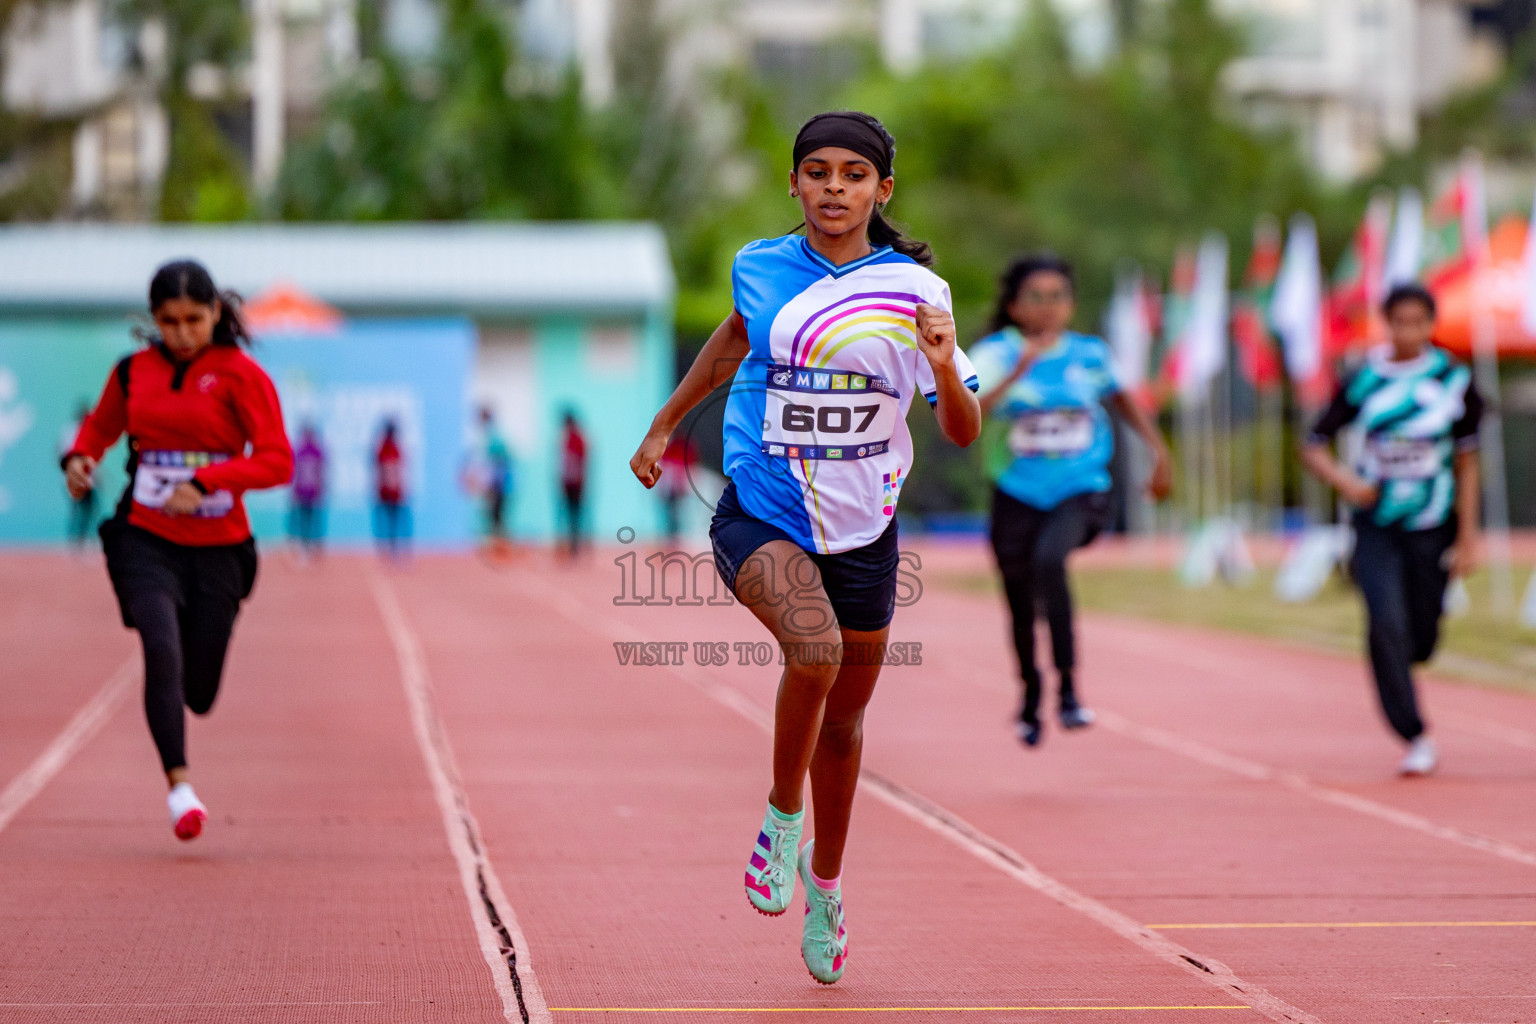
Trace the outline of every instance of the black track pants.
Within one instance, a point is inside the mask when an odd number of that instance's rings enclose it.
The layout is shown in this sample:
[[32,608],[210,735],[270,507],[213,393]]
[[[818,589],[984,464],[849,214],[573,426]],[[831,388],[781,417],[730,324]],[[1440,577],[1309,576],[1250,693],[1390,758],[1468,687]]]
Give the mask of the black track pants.
[[1072,600],[1066,572],[1066,560],[1071,551],[1090,542],[1100,532],[1107,518],[1108,494],[1092,493],[1073,496],[1050,509],[1037,509],[995,489],[992,502],[991,541],[1012,616],[1012,634],[1025,691],[1020,718],[1036,723],[1041,696],[1041,676],[1036,662],[1034,625],[1037,607],[1043,611],[1050,631],[1054,662],[1061,679],[1061,701],[1064,707],[1075,706],[1076,699],[1072,675],[1076,660]]
[[1352,573],[1364,599],[1368,617],[1367,646],[1374,679],[1384,713],[1393,729],[1405,740],[1412,741],[1425,730],[1418,709],[1411,667],[1431,658],[1437,644],[1445,591],[1449,576],[1442,562],[1458,531],[1454,521],[1433,529],[1412,531],[1376,526],[1363,517],[1357,517]]
[[165,770],[186,766],[184,707],[199,715],[208,713],[217,696],[226,654],[241,601],[249,594],[257,570],[254,542],[226,546],[196,547],[175,544],[131,525],[120,530],[109,544],[109,567],[126,622],[139,632],[143,648],[145,676],[144,705],[150,729]]

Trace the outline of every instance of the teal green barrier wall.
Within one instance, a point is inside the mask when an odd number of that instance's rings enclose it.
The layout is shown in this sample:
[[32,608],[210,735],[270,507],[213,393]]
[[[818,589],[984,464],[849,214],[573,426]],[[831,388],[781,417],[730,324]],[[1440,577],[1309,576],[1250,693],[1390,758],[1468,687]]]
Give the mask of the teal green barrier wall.
[[[581,421],[589,443],[587,533],[599,543],[612,543],[622,527],[632,528],[640,540],[660,535],[663,519],[659,497],[639,486],[627,463],[672,386],[674,341],[668,314],[660,310],[628,320],[595,323],[577,315],[533,322],[536,440],[517,451],[511,522],[517,540],[541,542],[554,538],[560,526],[557,452],[561,410],[570,405]],[[59,444],[80,400],[94,403],[116,360],[136,349],[126,317],[0,319],[0,544],[59,544],[65,539],[68,504],[57,462]],[[446,433],[434,431],[436,480],[444,465],[459,466],[476,442],[470,409],[456,408],[463,425],[459,444],[445,442]],[[423,538],[463,546],[479,533],[480,519],[458,494],[446,506],[457,525]],[[281,533],[286,492],[274,492],[249,499],[258,536],[272,538]],[[99,478],[98,514],[107,515],[124,487],[122,443],[104,461]],[[290,360],[286,344],[275,338],[256,358],[272,362],[279,388],[293,397],[304,359]],[[634,343],[619,360],[592,339],[598,332],[630,331]],[[349,511],[338,509],[337,541],[361,541]],[[297,408],[288,410],[291,427],[296,425]]]
[[[138,347],[129,334],[130,322],[124,318],[89,319],[36,319],[0,321],[0,543],[53,544],[64,542],[69,504],[58,462],[62,438],[73,429],[76,406],[84,400],[93,406],[116,361]],[[121,442],[105,457],[98,475],[98,514],[109,514],[124,486],[125,443]]]
[[514,523],[520,534],[546,540],[561,529],[558,482],[561,413],[568,406],[574,410],[588,441],[587,535],[600,543],[613,543],[621,527],[633,529],[639,539],[660,535],[663,519],[659,496],[644,489],[631,473],[628,462],[672,387],[673,342],[670,321],[655,314],[631,324],[635,337],[634,358],[614,365],[600,358],[592,342],[594,326],[576,317],[545,320],[535,325],[536,369],[541,397],[537,450],[519,453],[520,479],[531,485],[522,488]]

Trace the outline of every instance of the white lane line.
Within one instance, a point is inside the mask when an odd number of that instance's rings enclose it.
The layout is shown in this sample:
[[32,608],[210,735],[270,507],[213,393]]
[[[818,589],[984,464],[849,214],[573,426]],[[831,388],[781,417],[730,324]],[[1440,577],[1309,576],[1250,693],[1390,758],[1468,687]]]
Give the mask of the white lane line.
[[[1172,732],[1132,721],[1117,713],[1098,708],[1098,722],[1111,731],[1145,744],[1254,781],[1272,783],[1319,801],[1350,810],[1423,834],[1528,866],[1536,866],[1536,854],[1506,841],[1434,822],[1419,815],[1313,781],[1297,773],[1284,772],[1245,758],[1225,752]],[[972,683],[988,690],[1005,690],[965,674],[950,673],[948,677]]]
[[[1273,995],[1260,986],[1237,977],[1230,968],[1216,960],[1196,954],[1039,870],[1020,854],[939,805],[867,768],[861,772],[861,785],[888,806],[1017,881],[1127,939],[1145,951],[1240,999],[1270,1020],[1292,1024],[1323,1024],[1319,1019]],[[736,688],[721,684],[702,671],[686,665],[668,667],[674,674],[772,735],[773,714]],[[620,640],[641,639],[637,631],[621,621],[595,612],[564,593],[553,593],[550,598],[568,620],[587,629],[600,625]]]
[[404,614],[391,584],[375,569],[368,570],[369,583],[395,651],[417,741],[425,763],[481,947],[508,1021],[526,1024],[550,1024],[553,1020],[533,971],[528,946],[511,905],[491,865],[478,823],[472,814],[446,731],[435,707],[421,647]]
[[1529,750],[1536,750],[1536,733],[1457,711],[1436,711],[1433,716],[1435,719],[1449,723],[1452,727],[1484,737]]
[[[1536,732],[1514,726],[1476,714],[1453,709],[1435,710],[1431,716],[1435,721],[1449,725],[1459,730],[1528,750],[1536,750]],[[1145,632],[1146,621],[1122,616],[1105,616],[1105,621],[1122,631],[1118,642],[1145,656],[1168,659],[1166,648],[1159,645],[1156,636]],[[1258,641],[1290,652],[1322,656],[1345,665],[1357,664],[1356,660],[1340,653],[1297,642],[1223,632],[1225,638]],[[1202,650],[1202,667],[1208,672],[1239,678],[1251,664],[1239,654]],[[1458,685],[1431,677],[1428,681],[1443,689]]]
[[1350,810],[1426,835],[1527,866],[1536,867],[1536,854],[1506,841],[1434,822],[1419,815],[1354,794],[1317,783],[1299,774],[1278,771],[1265,765],[1232,755],[1171,732],[1133,722],[1113,712],[1100,711],[1099,722],[1107,729],[1140,742],[1255,781],[1269,782],[1319,801]]
[[134,670],[138,660],[135,655],[124,662],[27,768],[10,782],[0,794],[0,830],[4,829],[10,822],[95,734],[109,720],[132,689],[138,676]]

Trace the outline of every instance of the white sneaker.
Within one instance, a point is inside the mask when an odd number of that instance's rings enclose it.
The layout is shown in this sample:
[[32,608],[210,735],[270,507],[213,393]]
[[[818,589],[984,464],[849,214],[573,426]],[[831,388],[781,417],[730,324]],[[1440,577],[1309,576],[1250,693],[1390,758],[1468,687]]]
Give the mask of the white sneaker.
[[1399,766],[1399,773],[1406,776],[1426,776],[1434,771],[1438,762],[1438,751],[1434,740],[1426,735],[1421,735],[1414,740]]
[[174,832],[178,839],[185,841],[196,838],[201,832],[207,818],[206,808],[198,798],[189,783],[181,782],[172,788],[167,797],[167,803]]

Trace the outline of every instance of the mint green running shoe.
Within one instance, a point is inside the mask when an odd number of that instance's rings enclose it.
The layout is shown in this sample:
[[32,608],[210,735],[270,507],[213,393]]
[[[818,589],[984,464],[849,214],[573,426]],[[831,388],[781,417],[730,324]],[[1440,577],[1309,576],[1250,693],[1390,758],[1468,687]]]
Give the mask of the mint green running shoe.
[[745,874],[746,895],[755,909],[766,916],[777,916],[785,912],[794,894],[795,876],[791,863],[797,852],[804,822],[804,811],[788,822],[779,818],[770,805]]
[[811,875],[811,860],[814,839],[801,850],[798,862],[798,872],[804,884],[806,903],[802,940],[802,957],[811,975],[820,983],[829,985],[838,981],[843,976],[848,954],[848,939],[840,888],[834,893],[826,893],[816,885]]

